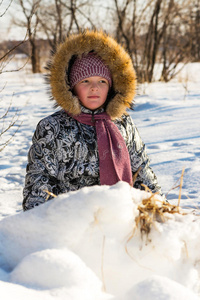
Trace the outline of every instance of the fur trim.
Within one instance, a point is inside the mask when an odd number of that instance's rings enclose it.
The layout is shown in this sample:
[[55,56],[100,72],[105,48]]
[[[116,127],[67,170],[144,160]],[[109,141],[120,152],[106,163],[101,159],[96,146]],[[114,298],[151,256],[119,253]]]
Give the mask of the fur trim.
[[81,107],[78,98],[71,93],[67,76],[67,72],[69,67],[69,63],[73,55],[81,56],[82,52],[86,54],[93,50],[100,56],[111,71],[115,96],[112,98],[107,106],[106,111],[112,119],[120,118],[126,111],[126,109],[131,107],[135,93],[136,85],[136,77],[130,56],[128,54],[121,45],[120,45],[112,38],[103,32],[101,31],[94,31],[86,30],[85,32],[72,35],[66,39],[64,43],[59,45],[57,50],[53,57],[49,66],[51,91],[53,97],[56,101],[57,105],[70,112],[71,114],[76,115],[81,112]]

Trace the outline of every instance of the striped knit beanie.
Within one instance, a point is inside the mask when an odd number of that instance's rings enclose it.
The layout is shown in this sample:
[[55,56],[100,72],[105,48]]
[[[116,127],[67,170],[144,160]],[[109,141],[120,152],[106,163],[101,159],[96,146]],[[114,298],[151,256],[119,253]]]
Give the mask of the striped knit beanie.
[[84,79],[90,77],[95,76],[99,76],[104,78],[107,79],[110,87],[112,86],[112,80],[111,73],[109,69],[104,63],[101,58],[94,53],[88,53],[87,55],[83,54],[81,58],[77,58],[73,64],[70,71],[69,78],[70,85],[71,89],[79,82]]

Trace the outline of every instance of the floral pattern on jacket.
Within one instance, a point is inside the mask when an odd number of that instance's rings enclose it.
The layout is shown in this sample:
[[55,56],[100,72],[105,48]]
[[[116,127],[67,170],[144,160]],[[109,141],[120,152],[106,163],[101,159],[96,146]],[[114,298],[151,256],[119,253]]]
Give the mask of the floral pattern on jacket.
[[[33,143],[28,154],[28,159],[27,172],[23,194],[24,196],[23,209],[28,210],[38,205],[53,197],[47,194],[47,191],[56,195],[70,191],[74,191],[86,186],[100,185],[99,176],[99,161],[95,127],[88,125],[82,124],[77,121],[68,115],[64,110],[60,110],[52,115],[40,121],[33,136]],[[149,159],[146,153],[145,146],[142,141],[131,117],[127,114],[114,121],[122,135],[125,141],[130,157],[132,171],[133,175],[140,169],[134,184],[135,188],[143,189],[141,183],[150,188],[154,192],[162,193],[158,185],[156,177],[149,165]]]

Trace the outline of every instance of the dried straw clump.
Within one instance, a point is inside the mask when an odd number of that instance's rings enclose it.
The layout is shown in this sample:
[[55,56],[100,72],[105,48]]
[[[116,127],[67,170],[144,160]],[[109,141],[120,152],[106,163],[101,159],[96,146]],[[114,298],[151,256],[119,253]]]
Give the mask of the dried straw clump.
[[160,200],[157,196],[157,194],[152,194],[150,190],[145,186],[145,190],[149,192],[150,194],[149,198],[145,199],[144,198],[140,204],[139,204],[137,208],[139,212],[138,216],[136,217],[135,218],[135,225],[132,231],[132,232],[126,242],[125,249],[127,254],[133,258],[130,254],[128,250],[128,244],[135,235],[136,234],[136,230],[139,229],[141,236],[142,240],[145,236],[146,240],[145,238],[146,243],[152,241],[148,239],[148,236],[153,226],[155,226],[155,222],[159,222],[162,223],[166,222],[169,218],[169,214],[173,214],[177,213],[183,215],[184,214],[181,210],[179,206],[180,205],[173,205],[169,203],[166,201]]
[[[182,190],[183,180],[184,170],[183,168],[182,173],[180,179],[180,184],[177,186],[173,187],[173,189],[179,187],[179,192],[178,205],[173,205],[169,203],[166,201],[162,201],[157,198],[159,197],[156,197],[157,193],[153,194],[152,193],[151,191],[147,186],[143,185],[145,189],[145,191],[150,193],[150,197],[146,199],[143,199],[141,203],[138,205],[139,215],[135,219],[136,224],[136,228],[140,228],[142,238],[145,233],[147,237],[148,236],[155,221],[160,222],[165,222],[169,217],[170,216],[166,214],[172,214],[176,213],[183,214],[180,210],[181,190]],[[134,236],[134,232],[132,236],[129,240]]]
[[136,228],[139,228],[142,236],[142,238],[144,234],[148,236],[155,221],[160,222],[165,222],[168,218],[166,214],[167,213],[169,214],[180,213],[180,207],[175,205],[173,205],[165,201],[159,200],[156,196],[156,194],[152,194],[149,198],[145,199],[143,199],[141,203],[138,206],[139,214],[135,219],[136,224]]

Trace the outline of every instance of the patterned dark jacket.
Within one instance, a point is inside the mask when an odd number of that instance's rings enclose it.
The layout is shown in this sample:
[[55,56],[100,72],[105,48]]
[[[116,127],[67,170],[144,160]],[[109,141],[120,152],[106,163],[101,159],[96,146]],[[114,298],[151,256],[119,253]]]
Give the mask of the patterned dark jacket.
[[71,91],[68,80],[68,75],[71,61],[74,57],[94,50],[104,61],[109,67],[111,71],[113,83],[113,91],[106,104],[106,107],[96,111],[94,113],[98,113],[105,110],[109,115],[120,131],[124,139],[128,149],[130,157],[133,176],[137,174],[135,181],[134,187],[141,189],[143,184],[150,188],[153,192],[157,192],[161,193],[156,177],[149,165],[149,159],[146,153],[144,145],[133,122],[131,117],[126,113],[126,109],[132,107],[136,83],[135,74],[130,57],[120,45],[115,42],[112,38],[101,32],[93,31],[86,31],[86,32],[71,36],[60,46],[55,54],[49,67],[49,75],[52,97],[62,109],[50,116],[40,121],[33,136],[33,143],[29,151],[28,158],[27,172],[24,191],[23,209],[28,210],[52,198],[46,191],[56,195],[70,191],[74,191],[86,186],[99,185],[99,161],[95,127],[82,124],[66,114],[66,111],[75,116],[81,112],[88,113],[92,115],[91,111],[81,106],[79,100]]

